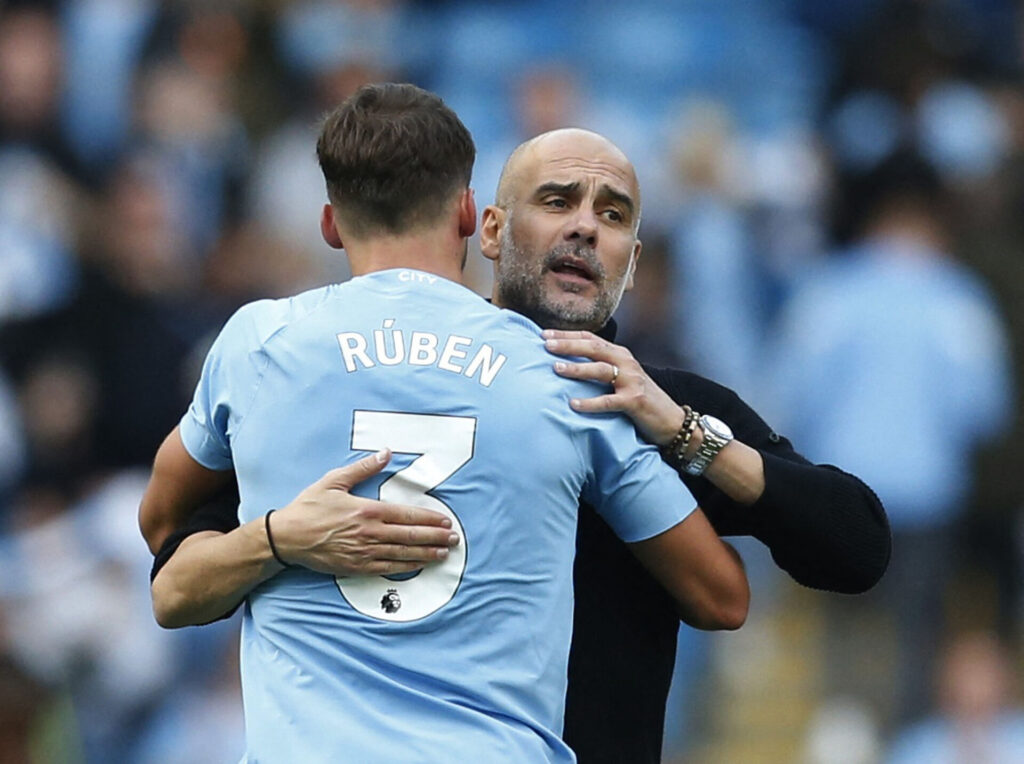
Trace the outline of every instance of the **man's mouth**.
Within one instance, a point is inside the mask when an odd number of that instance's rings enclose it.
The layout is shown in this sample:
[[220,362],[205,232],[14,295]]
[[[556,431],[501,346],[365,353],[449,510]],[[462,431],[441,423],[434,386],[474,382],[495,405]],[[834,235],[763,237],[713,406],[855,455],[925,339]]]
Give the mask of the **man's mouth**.
[[581,280],[589,282],[595,281],[595,274],[586,262],[580,259],[569,256],[563,256],[556,259],[554,263],[549,267],[550,271],[559,275],[575,280]]

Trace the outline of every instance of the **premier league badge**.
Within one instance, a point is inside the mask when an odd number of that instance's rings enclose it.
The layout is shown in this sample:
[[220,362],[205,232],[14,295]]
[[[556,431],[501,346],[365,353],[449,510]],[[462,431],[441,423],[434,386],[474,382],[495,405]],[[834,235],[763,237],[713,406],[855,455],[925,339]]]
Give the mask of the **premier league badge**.
[[397,590],[393,588],[389,588],[382,598],[380,603],[382,610],[386,613],[396,613],[401,607],[401,600]]

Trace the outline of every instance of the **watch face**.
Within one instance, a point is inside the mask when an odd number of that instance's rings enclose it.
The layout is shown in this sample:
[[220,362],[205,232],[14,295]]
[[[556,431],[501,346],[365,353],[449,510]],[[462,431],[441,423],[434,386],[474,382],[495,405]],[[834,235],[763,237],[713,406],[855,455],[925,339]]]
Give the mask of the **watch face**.
[[709,431],[714,435],[725,440],[730,440],[734,437],[730,427],[716,417],[706,415],[701,418],[701,425],[706,432]]

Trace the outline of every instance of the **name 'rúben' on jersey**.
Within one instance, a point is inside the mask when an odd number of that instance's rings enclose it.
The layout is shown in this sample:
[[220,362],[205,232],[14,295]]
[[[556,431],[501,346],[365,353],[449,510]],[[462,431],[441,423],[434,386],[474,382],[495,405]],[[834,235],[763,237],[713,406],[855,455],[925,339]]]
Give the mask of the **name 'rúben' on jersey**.
[[359,332],[340,332],[337,336],[346,371],[350,373],[378,365],[385,366],[429,366],[477,380],[484,387],[490,386],[508,359],[487,343],[478,343],[472,338],[451,334],[443,338],[431,332],[396,328],[396,319],[384,319],[381,329],[372,330],[370,338]]

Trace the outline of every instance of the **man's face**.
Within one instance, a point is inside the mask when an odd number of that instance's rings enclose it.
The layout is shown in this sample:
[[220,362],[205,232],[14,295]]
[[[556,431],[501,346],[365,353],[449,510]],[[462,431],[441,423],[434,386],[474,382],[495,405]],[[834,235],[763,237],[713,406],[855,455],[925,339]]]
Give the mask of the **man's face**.
[[555,135],[529,149],[514,180],[516,189],[507,206],[496,244],[495,287],[495,304],[523,313],[545,328],[597,330],[607,322],[625,290],[632,286],[632,276],[640,246],[635,234],[639,212],[636,180],[628,160],[602,137],[585,134]]

